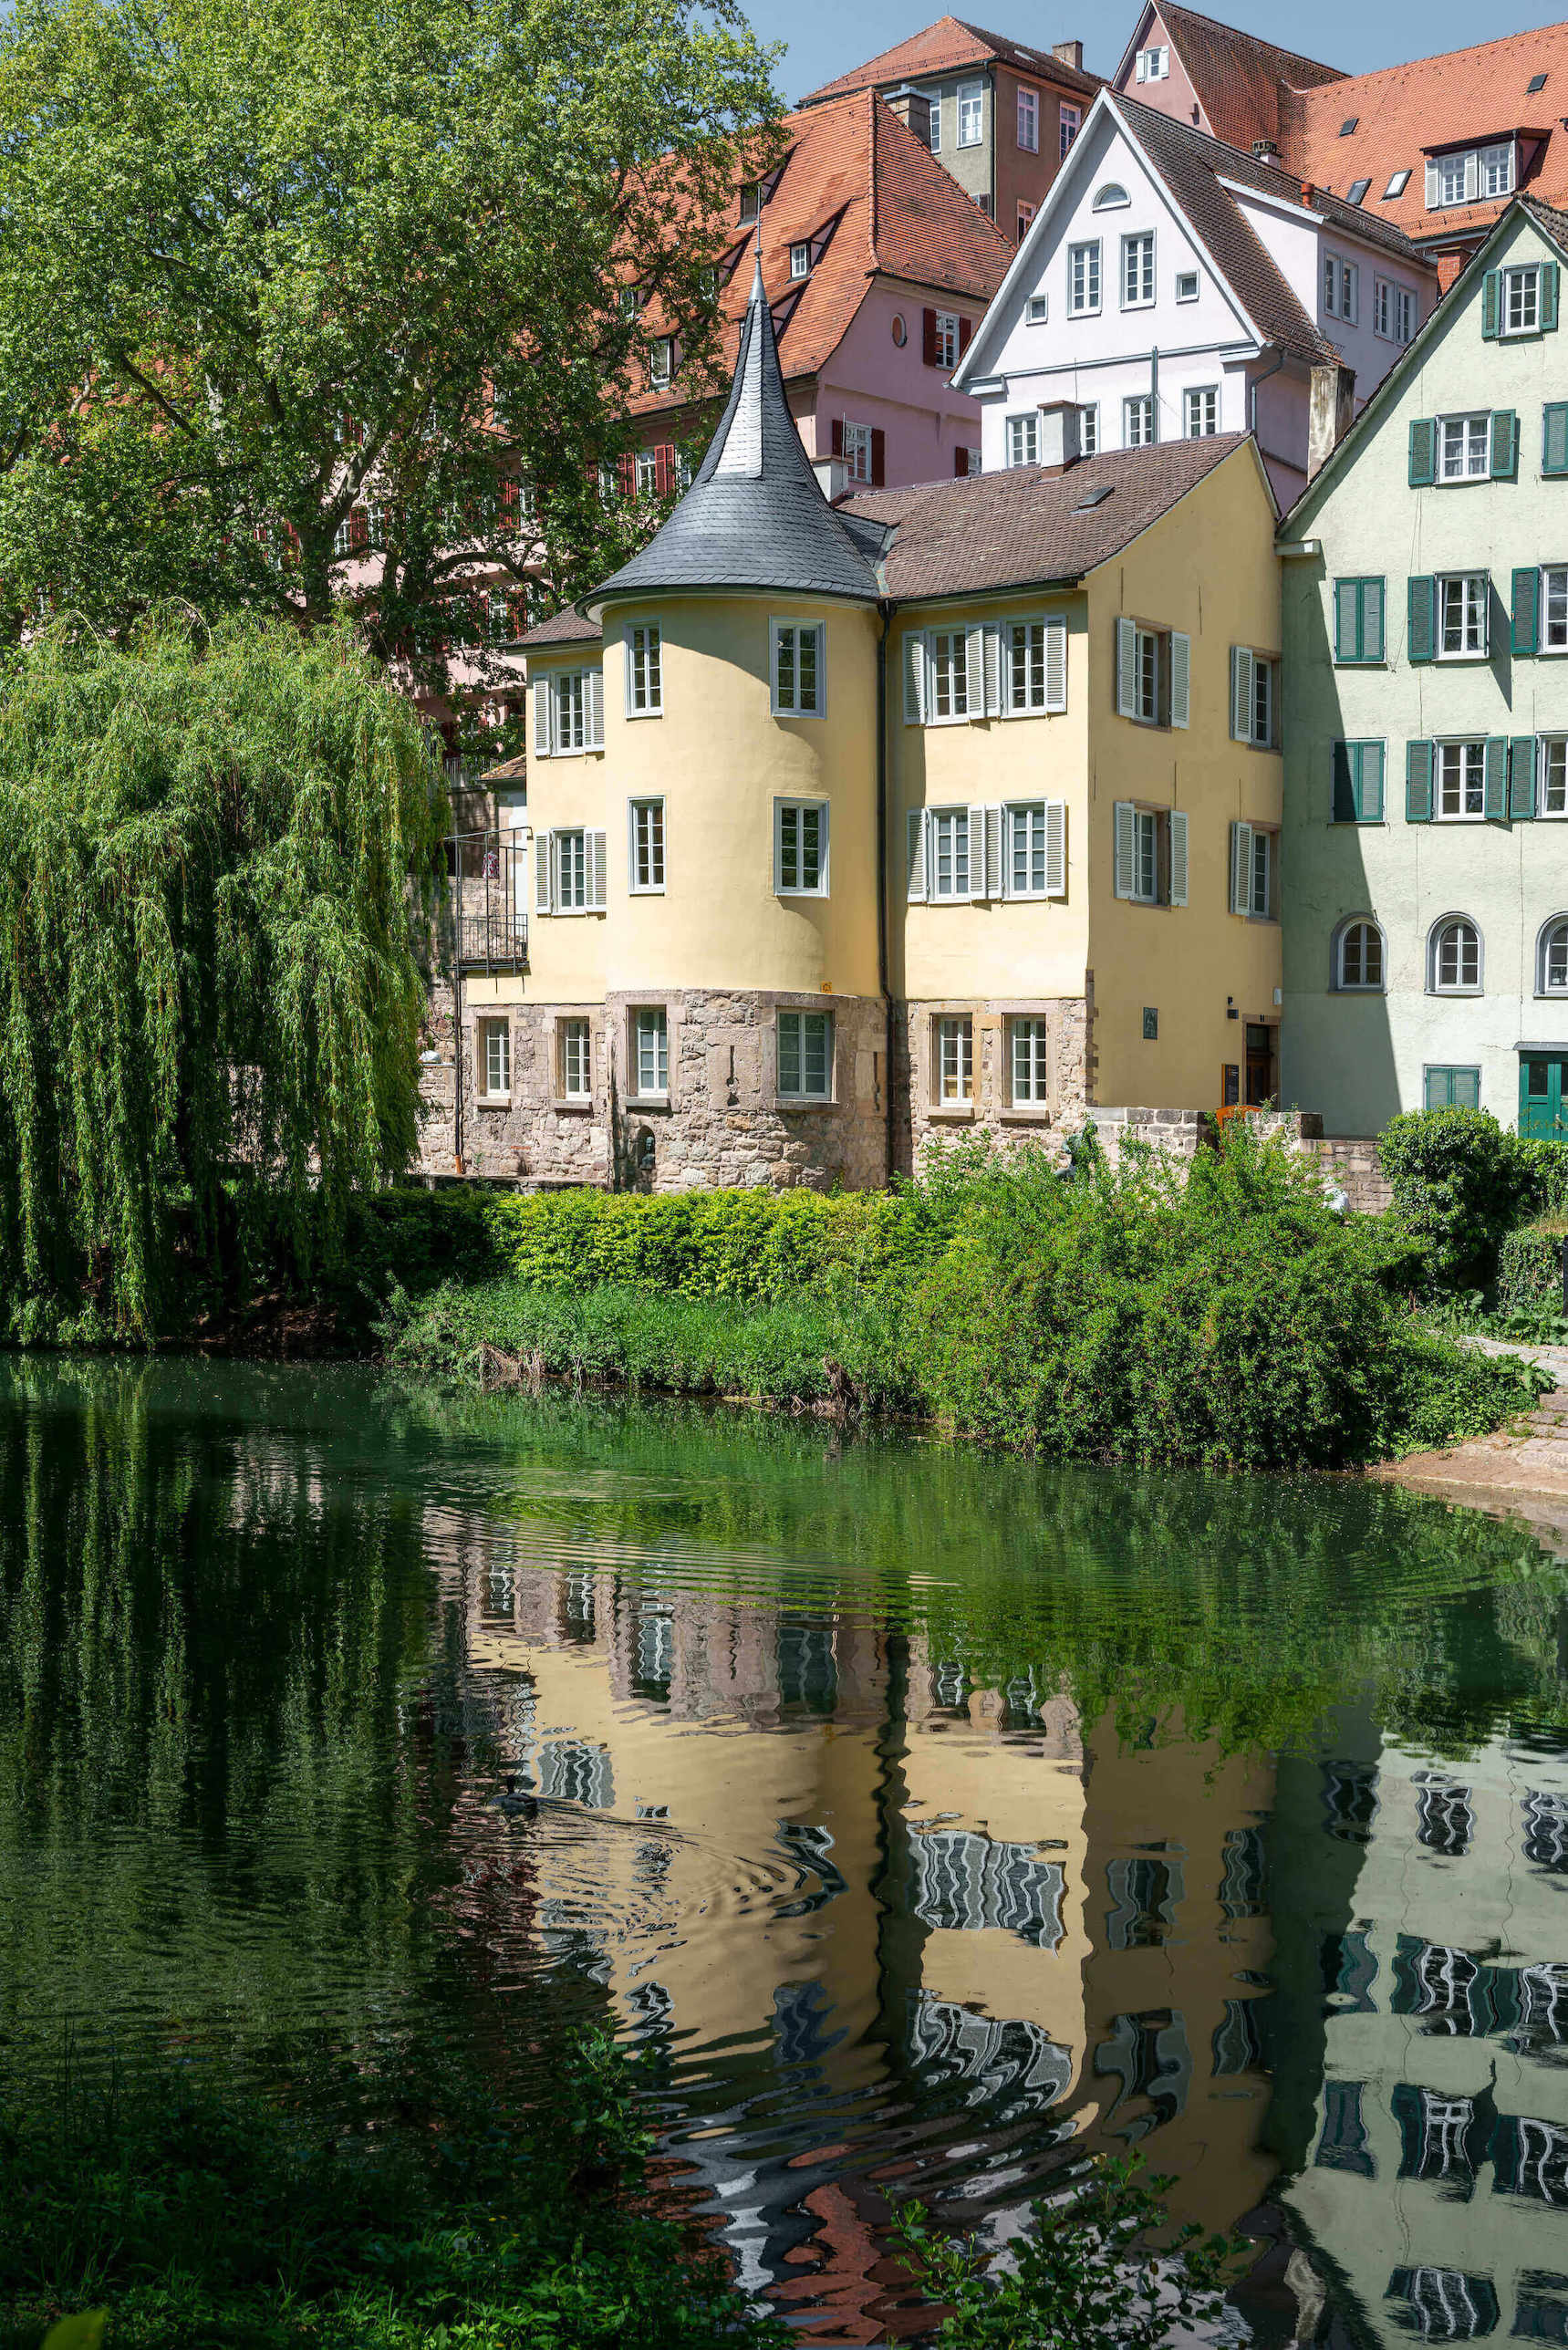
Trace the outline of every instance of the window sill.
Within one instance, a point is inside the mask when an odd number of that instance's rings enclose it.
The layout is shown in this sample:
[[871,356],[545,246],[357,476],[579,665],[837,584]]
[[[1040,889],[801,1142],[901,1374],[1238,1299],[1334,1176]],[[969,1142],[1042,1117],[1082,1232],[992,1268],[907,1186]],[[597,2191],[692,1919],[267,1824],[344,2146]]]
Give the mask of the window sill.
[[551,1106],[556,1112],[566,1114],[590,1114],[593,1108],[592,1097],[558,1097],[553,1098]]
[[1052,1123],[1054,1114],[1048,1105],[1005,1105],[999,1113],[1002,1122],[1033,1125],[1044,1125]]
[[927,1114],[930,1118],[946,1123],[961,1124],[973,1122],[976,1116],[976,1106],[972,1102],[961,1104],[930,1104]]
[[659,897],[666,894],[666,884],[644,885],[629,884],[628,895],[640,897]]
[[1434,665],[1449,667],[1475,665],[1479,666],[1487,664],[1492,656],[1486,650],[1469,650],[1462,652],[1439,652],[1434,655]]
[[627,1110],[641,1113],[668,1112],[672,1108],[671,1097],[667,1092],[644,1097],[634,1095],[625,1097],[625,1107]]
[[476,1097],[476,1106],[482,1109],[509,1109],[512,1106],[512,1096],[507,1094],[479,1094]]
[[843,1107],[836,1098],[829,1097],[790,1096],[776,1094],[774,1097],[774,1109],[782,1113],[805,1111],[815,1113],[836,1112]]
[[624,713],[628,723],[636,723],[645,720],[660,718],[665,714],[661,708],[639,711],[628,710]]
[[1331,664],[1334,669],[1346,668],[1361,670],[1385,669],[1388,666],[1386,656],[1375,660],[1363,658],[1335,657]]
[[778,898],[790,899],[802,899],[818,902],[827,902],[830,897],[830,891],[826,889],[790,889],[776,886],[774,894]]
[[1462,988],[1445,988],[1430,986],[1426,991],[1427,996],[1438,1000],[1479,1000],[1484,993],[1482,987]]

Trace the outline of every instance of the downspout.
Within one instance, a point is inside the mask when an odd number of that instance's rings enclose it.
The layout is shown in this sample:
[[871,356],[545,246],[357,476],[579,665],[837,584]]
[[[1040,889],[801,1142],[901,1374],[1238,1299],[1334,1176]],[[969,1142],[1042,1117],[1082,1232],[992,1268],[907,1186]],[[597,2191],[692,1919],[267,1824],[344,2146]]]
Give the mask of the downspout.
[[1277,351],[1273,365],[1250,380],[1251,432],[1262,450],[1258,423],[1258,393],[1261,383],[1268,380],[1283,367],[1285,356],[1282,347]]
[[894,1170],[895,1122],[893,1077],[895,1015],[890,986],[888,896],[888,729],[887,677],[887,650],[894,608],[893,601],[883,598],[878,604],[882,623],[877,650],[877,849],[878,976],[885,1004],[884,1097],[886,1175],[890,1184]]

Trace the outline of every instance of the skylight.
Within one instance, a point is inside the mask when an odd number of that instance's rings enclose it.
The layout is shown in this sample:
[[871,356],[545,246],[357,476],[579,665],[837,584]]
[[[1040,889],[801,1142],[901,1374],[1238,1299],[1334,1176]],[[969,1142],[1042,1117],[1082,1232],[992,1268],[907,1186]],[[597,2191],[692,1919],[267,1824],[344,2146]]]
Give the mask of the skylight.
[[1343,121],[1338,135],[1343,138],[1353,134],[1357,128],[1359,117],[1353,117]]
[[1353,182],[1348,190],[1347,200],[1352,205],[1359,205],[1364,202],[1371,182],[1369,178],[1362,178]]
[[1548,78],[1546,73],[1542,72],[1532,77],[1527,85],[1527,94],[1536,94],[1545,87]]
[[1087,512],[1096,507],[1111,495],[1114,485],[1109,483],[1090,488],[1078,502],[1074,512]]
[[1410,172],[1408,167],[1396,172],[1391,177],[1385,191],[1385,200],[1390,200],[1397,197],[1403,192],[1409,180]]

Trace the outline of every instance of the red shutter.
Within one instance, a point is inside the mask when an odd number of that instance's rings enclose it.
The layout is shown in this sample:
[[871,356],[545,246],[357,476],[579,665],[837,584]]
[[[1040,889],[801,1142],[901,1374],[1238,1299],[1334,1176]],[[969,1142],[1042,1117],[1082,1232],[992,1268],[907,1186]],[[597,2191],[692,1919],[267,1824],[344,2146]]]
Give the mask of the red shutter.
[[658,444],[655,449],[656,494],[662,499],[672,494],[674,487],[675,465],[675,452],[673,444]]
[[637,486],[635,456],[628,452],[621,454],[618,462],[618,486],[621,496],[629,500],[635,495]]
[[959,336],[959,351],[961,359],[967,349],[972,336],[973,321],[965,316],[960,318]]
[[885,485],[885,432],[879,428],[873,428],[871,434],[871,480],[873,487]]
[[363,509],[357,507],[351,510],[349,519],[350,527],[349,537],[351,549],[362,549],[367,546],[369,537],[368,516]]
[[923,331],[923,360],[927,366],[936,366],[940,363],[937,344],[937,314],[934,308],[925,308],[922,313]]
[[844,452],[844,419],[835,417],[831,423],[831,455],[842,458]]
[[967,478],[969,470],[967,447],[960,447],[954,450],[953,470],[955,478]]

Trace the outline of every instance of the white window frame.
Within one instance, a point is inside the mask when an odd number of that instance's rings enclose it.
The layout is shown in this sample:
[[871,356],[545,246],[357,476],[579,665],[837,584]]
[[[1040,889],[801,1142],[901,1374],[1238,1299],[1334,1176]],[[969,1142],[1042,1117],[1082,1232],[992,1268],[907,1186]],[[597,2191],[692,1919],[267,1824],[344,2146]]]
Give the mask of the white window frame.
[[1049,316],[1048,295],[1044,292],[1037,292],[1029,296],[1026,305],[1025,323],[1030,326],[1047,324]]
[[1324,259],[1324,305],[1326,314],[1351,324],[1356,323],[1358,315],[1359,265],[1332,253],[1325,253]]
[[[1429,994],[1476,997],[1484,993],[1484,943],[1480,925],[1467,915],[1449,913],[1441,917],[1432,924],[1428,934],[1427,962],[1427,991]],[[1474,938],[1476,978],[1473,983],[1461,980],[1446,983],[1440,977],[1443,933],[1457,925],[1468,929]]]
[[654,388],[665,388],[672,381],[675,369],[675,338],[670,335],[653,338],[649,353],[649,383]]
[[1413,338],[1416,329],[1416,296],[1414,290],[1396,282],[1395,290],[1396,316],[1396,333],[1394,338],[1401,348],[1407,347]]
[[[1387,959],[1386,939],[1380,926],[1371,916],[1355,916],[1343,922],[1335,935],[1334,951],[1334,984],[1336,993],[1385,993]],[[1361,941],[1360,967],[1363,976],[1353,979],[1347,975],[1347,949],[1352,933],[1367,932],[1377,943],[1378,972],[1375,981],[1366,977],[1366,939]]]
[[1375,274],[1373,283],[1373,331],[1376,338],[1393,342],[1395,338],[1393,331],[1393,281]]
[[[925,640],[924,723],[929,725],[963,724],[981,713],[971,708],[969,639],[970,630],[961,624],[950,629],[928,630]],[[942,708],[944,680],[947,708]]]
[[[1002,897],[1008,901],[1044,901],[1066,896],[1066,803],[1040,799],[1005,802],[1001,806],[999,887]],[[1017,878],[1021,859],[1023,869],[1023,880]]]
[[929,151],[934,155],[940,155],[942,151],[941,130],[941,113],[942,93],[940,88],[934,95],[928,94],[929,127]]
[[[1445,662],[1463,662],[1487,660],[1489,651],[1490,576],[1482,571],[1436,575],[1436,660]],[[1453,649],[1446,645],[1451,604],[1457,608],[1460,644]]]
[[790,246],[790,276],[792,281],[805,279],[810,276],[812,265],[812,251],[810,240],[794,241]]
[[[669,1022],[667,1006],[659,1005],[635,1005],[628,1013],[628,1039],[635,1100],[668,1100],[670,1097]],[[651,1085],[643,1085],[645,1070],[655,1079]]]
[[1163,79],[1168,77],[1168,45],[1158,45],[1137,52],[1136,61],[1136,81],[1139,83]]
[[1020,198],[1016,203],[1016,209],[1019,245],[1023,244],[1036,215],[1037,208],[1035,204]]
[[1540,574],[1540,638],[1538,651],[1542,657],[1552,658],[1568,652],[1568,566],[1550,565],[1542,567]]
[[1079,409],[1079,454],[1085,458],[1096,455],[1099,450],[1099,412],[1098,402],[1082,404]]
[[1183,393],[1184,411],[1184,438],[1214,437],[1220,431],[1220,387],[1216,385],[1186,387]]
[[1231,695],[1231,739],[1265,751],[1276,748],[1279,681],[1277,659],[1248,647],[1233,647],[1232,650]]
[[663,715],[661,631],[657,623],[632,623],[626,629],[626,714],[628,720],[659,717]]
[[[1027,1014],[1010,1016],[1006,1023],[1008,1106],[1040,1109],[1049,1102],[1049,1024],[1044,1015]],[[1027,1049],[1020,1053],[1021,1044]]]
[[592,1100],[592,1022],[585,1016],[569,1016],[560,1019],[557,1033],[557,1068],[561,1099],[569,1102],[587,1102]]
[[1277,837],[1272,828],[1239,821],[1231,827],[1231,912],[1248,920],[1267,921],[1277,918]]
[[[1432,821],[1436,823],[1484,823],[1486,739],[1465,736],[1434,743],[1432,800]],[[1451,768],[1459,806],[1450,809],[1445,806]],[[1473,808],[1466,806],[1473,782],[1477,804]]]
[[961,326],[960,315],[956,312],[938,310],[933,313],[935,323],[934,335],[937,366],[950,375],[958,366]]
[[[1555,998],[1568,996],[1568,917],[1557,913],[1542,924],[1538,937],[1536,983],[1535,992],[1538,996]],[[1561,978],[1555,984],[1552,980],[1552,947],[1554,940],[1560,940],[1562,948]]]
[[[1438,417],[1438,484],[1441,485],[1491,479],[1491,411],[1457,412]],[[1459,454],[1462,462],[1459,471],[1449,470],[1449,452],[1450,434],[1459,435]]]
[[[1538,746],[1538,786],[1537,815],[1543,821],[1568,821],[1568,734],[1542,734]],[[1554,795],[1559,802],[1554,807],[1551,803]]]
[[1020,83],[1017,88],[1017,146],[1022,152],[1037,153],[1039,146],[1040,95],[1037,89]]
[[[927,899],[931,903],[971,902],[976,893],[971,868],[971,811],[968,804],[930,807],[926,813],[928,840],[926,858]],[[949,888],[939,888],[940,857],[945,847],[950,861]]]
[[1161,715],[1161,632],[1134,625],[1135,671],[1134,706],[1130,713],[1135,723],[1148,726],[1159,726]]
[[[1156,232],[1151,228],[1126,234],[1121,238],[1120,272],[1120,307],[1124,311],[1155,307],[1157,286],[1157,260]],[[1129,292],[1129,285],[1135,278],[1139,290]]]
[[1160,811],[1134,807],[1133,881],[1129,901],[1143,904],[1157,905],[1162,902],[1160,885]]
[[[1506,265],[1501,272],[1498,330],[1500,338],[1533,336],[1541,331],[1541,264]],[[1519,319],[1514,321],[1515,294],[1519,295]]]
[[1515,182],[1515,141],[1510,139],[1477,150],[1477,186],[1480,198],[1490,201],[1513,192]]
[[[1001,698],[1002,715],[1014,718],[1063,713],[1067,709],[1067,623],[1064,615],[1027,614],[1011,618],[1000,627]],[[1023,691],[1019,691],[1021,654]]]
[[[826,715],[826,621],[780,617],[770,620],[771,708],[774,717],[821,719]],[[812,642],[812,698],[808,702],[802,698],[801,653],[807,639]],[[784,677],[786,648],[788,654],[788,679]]]
[[1082,110],[1079,107],[1063,102],[1059,106],[1059,161],[1064,161],[1081,129],[1082,123]]
[[869,484],[872,478],[872,427],[846,419],[843,422],[843,456],[848,479]]
[[1175,299],[1179,305],[1197,302],[1199,297],[1200,276],[1197,269],[1178,271],[1175,280]]
[[1151,392],[1126,395],[1123,401],[1123,445],[1127,448],[1153,446],[1158,444],[1158,414],[1155,395]]
[[[592,910],[588,868],[588,828],[580,826],[556,829],[548,837],[549,853],[552,859],[551,888],[552,911],[562,915],[579,914]],[[567,896],[567,881],[571,883],[571,894]]]
[[639,498],[655,495],[657,492],[657,452],[654,448],[647,447],[637,450],[635,457],[636,494]]
[[[775,1090],[780,1100],[797,1102],[827,1102],[834,1099],[836,1026],[833,1013],[813,1009],[780,1007],[775,1014]],[[820,1024],[824,1082],[820,1088],[808,1087],[807,1034],[814,1024]],[[799,1086],[788,1087],[785,1083],[785,1055],[784,1040],[786,1023],[794,1031],[794,1053]]]
[[[830,804],[825,799],[781,796],[774,800],[774,892],[778,897],[826,899],[830,895]],[[809,883],[802,878],[807,868],[806,831],[808,817],[815,820],[816,840],[816,879]],[[795,879],[786,879],[786,860],[793,861]],[[793,839],[786,839],[793,827]]]
[[628,804],[628,888],[630,894],[644,895],[665,894],[667,862],[666,832],[666,804],[662,795],[632,797]]
[[1005,420],[1007,437],[1007,461],[1009,469],[1039,463],[1039,413],[1037,409],[1008,416]]
[[477,1099],[485,1104],[510,1104],[512,1091],[510,1017],[504,1015],[483,1017],[476,1023],[478,1047],[475,1060],[484,1083]]
[[973,1065],[973,1014],[938,1014],[932,1021],[932,1100],[937,1107],[947,1108],[971,1107],[974,1100]]
[[1103,289],[1101,239],[1094,238],[1070,244],[1067,250],[1067,315],[1073,317],[1096,316],[1101,312]]
[[957,144],[960,149],[977,147],[984,143],[984,105],[985,85],[981,82],[961,85],[958,93],[958,118]]

